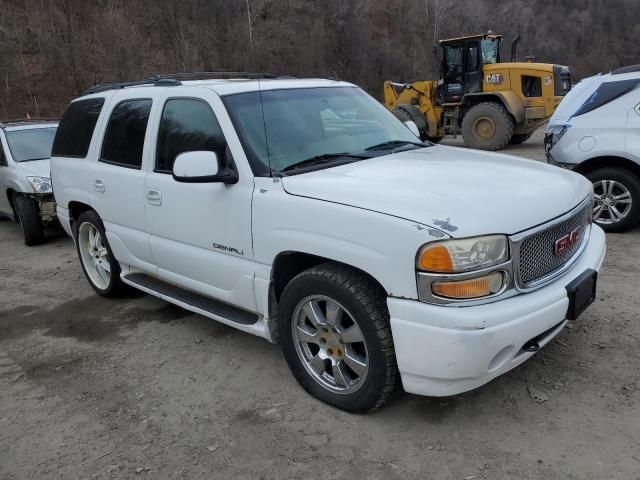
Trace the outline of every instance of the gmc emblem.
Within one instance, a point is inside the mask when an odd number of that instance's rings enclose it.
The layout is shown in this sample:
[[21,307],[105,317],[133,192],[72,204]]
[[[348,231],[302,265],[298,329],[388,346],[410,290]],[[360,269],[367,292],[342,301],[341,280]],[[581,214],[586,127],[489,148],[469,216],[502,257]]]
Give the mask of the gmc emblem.
[[562,237],[555,242],[554,250],[554,254],[557,256],[568,250],[578,242],[580,238],[580,233],[581,227],[578,227],[568,234]]

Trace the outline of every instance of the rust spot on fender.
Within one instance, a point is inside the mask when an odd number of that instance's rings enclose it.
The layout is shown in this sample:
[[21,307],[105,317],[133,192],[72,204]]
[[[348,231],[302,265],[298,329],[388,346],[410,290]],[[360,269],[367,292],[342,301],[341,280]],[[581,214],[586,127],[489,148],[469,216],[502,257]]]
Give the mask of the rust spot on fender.
[[441,220],[435,219],[433,221],[435,226],[439,227],[440,228],[449,232],[455,232],[459,228],[450,222],[450,218],[446,218],[445,220]]

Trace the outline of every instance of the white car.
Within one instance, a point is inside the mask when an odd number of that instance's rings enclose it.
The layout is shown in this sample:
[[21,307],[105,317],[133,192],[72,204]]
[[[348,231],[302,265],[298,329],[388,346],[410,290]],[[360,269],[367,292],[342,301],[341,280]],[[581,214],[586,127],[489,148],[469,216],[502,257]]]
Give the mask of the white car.
[[0,123],[0,216],[7,217],[20,223],[26,245],[35,245],[43,242],[45,226],[55,221],[55,204],[50,177],[50,158],[52,145],[56,131],[57,123],[49,121],[17,121]]
[[545,139],[548,162],[581,173],[594,183],[594,221],[607,231],[616,232],[627,230],[640,222],[640,65],[620,69],[609,74],[587,78],[579,83],[563,100],[549,122]]
[[60,219],[67,232],[75,238],[80,261],[90,284],[100,295],[111,296],[127,285],[281,345],[294,376],[311,395],[340,408],[358,413],[380,407],[401,380],[405,391],[430,396],[449,396],[477,388],[533,356],[594,300],[597,273],[605,255],[604,231],[591,224],[592,187],[582,176],[540,163],[491,153],[424,144],[377,101],[352,84],[332,80],[257,78],[187,81],[178,77],[96,87],[70,105],[60,124],[53,151],[52,170]]

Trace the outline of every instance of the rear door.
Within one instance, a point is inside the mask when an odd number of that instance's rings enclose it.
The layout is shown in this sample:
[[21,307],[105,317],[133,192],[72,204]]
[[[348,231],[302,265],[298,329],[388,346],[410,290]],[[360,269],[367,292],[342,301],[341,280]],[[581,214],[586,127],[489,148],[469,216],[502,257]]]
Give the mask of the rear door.
[[[200,88],[182,88],[177,92],[167,91],[162,101],[160,119],[154,127],[157,131],[153,169],[148,172],[144,189],[148,227],[151,234],[151,245],[155,262],[158,267],[158,276],[167,281],[248,310],[255,310],[256,306],[253,284],[254,273],[251,228],[251,206],[254,184],[252,175],[237,136],[220,98],[211,90]],[[239,172],[239,181],[231,185],[220,183],[183,183],[175,181],[171,172],[176,155],[189,151],[212,151],[227,162],[235,164]]]
[[113,96],[108,108],[106,125],[99,140],[98,161],[94,164],[89,187],[93,198],[92,204],[104,223],[109,243],[115,256],[120,262],[148,272],[155,272],[149,242],[149,235],[146,228],[145,205],[143,198],[144,181],[146,173],[142,166],[149,151],[150,140],[147,127],[154,103],[150,95],[141,94],[149,89],[130,89]]

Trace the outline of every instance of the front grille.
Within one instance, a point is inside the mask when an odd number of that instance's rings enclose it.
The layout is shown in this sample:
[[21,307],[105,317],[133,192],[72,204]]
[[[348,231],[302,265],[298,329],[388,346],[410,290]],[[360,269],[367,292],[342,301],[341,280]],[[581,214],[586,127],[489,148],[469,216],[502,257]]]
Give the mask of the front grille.
[[[529,286],[535,281],[552,274],[562,268],[578,251],[582,245],[586,241],[592,214],[592,207],[590,201],[587,204],[570,217],[522,239],[519,243],[519,265],[518,272],[520,284],[525,287]],[[579,228],[579,239],[567,249],[556,255],[555,251],[556,241]]]

